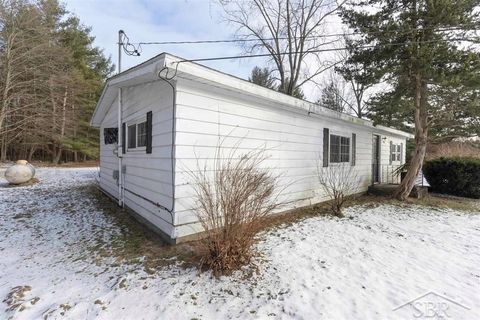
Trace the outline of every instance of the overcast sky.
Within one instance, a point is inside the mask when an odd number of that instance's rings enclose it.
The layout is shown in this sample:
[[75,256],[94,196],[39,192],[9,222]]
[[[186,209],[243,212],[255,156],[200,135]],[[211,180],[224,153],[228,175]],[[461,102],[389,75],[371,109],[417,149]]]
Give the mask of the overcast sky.
[[[157,1],[135,0],[67,0],[66,5],[68,10],[76,14],[84,24],[92,27],[92,33],[96,38],[95,44],[104,49],[104,53],[111,56],[113,63],[117,63],[117,55],[118,29],[124,30],[132,42],[171,41],[192,40],[227,39],[231,38],[234,32],[234,28],[221,21],[220,9],[208,0],[165,0]],[[191,44],[187,45],[158,45],[142,46],[143,51],[140,57],[129,57],[123,56],[122,65],[123,70],[148,59],[157,54],[165,51],[188,59],[241,54],[241,49],[234,44]],[[254,59],[244,60],[222,61],[209,63],[212,67],[246,78],[256,63],[263,63]]]
[[[92,35],[96,37],[95,44],[103,49],[107,56],[111,56],[113,62],[117,65],[118,53],[117,55],[118,29],[124,30],[132,42],[172,41],[193,40],[231,39],[236,28],[222,21],[220,8],[211,0],[159,0],[155,1],[141,0],[65,0],[67,9],[77,15],[85,25],[92,27]],[[235,44],[157,45],[143,46],[141,57],[127,56],[123,55],[122,62],[122,71],[144,61],[164,51],[188,59],[242,54],[242,49]],[[204,63],[216,69],[247,79],[252,68],[256,65],[264,66],[266,61],[261,58],[215,61]],[[318,90],[312,84],[303,88],[308,99],[313,100],[318,96]]]

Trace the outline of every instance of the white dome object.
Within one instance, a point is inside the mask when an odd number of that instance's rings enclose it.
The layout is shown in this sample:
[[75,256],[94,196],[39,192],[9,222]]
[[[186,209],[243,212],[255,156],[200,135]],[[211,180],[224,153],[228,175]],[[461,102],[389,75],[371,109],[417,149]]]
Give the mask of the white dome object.
[[35,168],[25,160],[18,160],[15,165],[8,168],[5,172],[5,177],[7,181],[11,184],[21,184],[27,182],[34,177],[35,173]]

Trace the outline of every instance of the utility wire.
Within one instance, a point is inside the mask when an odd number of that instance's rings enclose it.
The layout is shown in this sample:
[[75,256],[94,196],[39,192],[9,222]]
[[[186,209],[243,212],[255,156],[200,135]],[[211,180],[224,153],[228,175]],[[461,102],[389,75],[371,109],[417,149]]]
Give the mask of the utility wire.
[[[288,40],[288,37],[279,37],[275,38],[260,38],[238,39],[209,40],[200,40],[172,41],[150,42],[143,42],[131,43],[131,45],[171,45],[194,44],[201,44],[224,43],[233,43],[256,42],[264,41],[283,40]],[[361,35],[366,35],[362,32],[352,32],[350,33],[337,33],[320,35],[303,37],[294,37],[297,39],[313,40],[316,39],[334,37],[346,36]],[[440,28],[436,30],[440,32],[453,31],[473,31],[477,30],[480,26],[470,25],[468,30],[461,26]],[[377,34],[394,33],[397,31],[378,31],[369,33],[370,34]],[[403,32],[408,35],[412,30],[408,30]],[[401,31],[400,34],[404,34]]]
[[129,38],[123,30],[120,31],[121,36],[119,44],[122,48],[125,54],[129,55],[130,56],[140,56],[141,50],[141,45],[137,45],[130,43],[130,39]]
[[[277,53],[273,54],[269,53],[259,54],[255,54],[236,56],[228,56],[207,58],[187,59],[179,61],[177,63],[188,62],[197,62],[218,60],[241,59],[248,58],[265,57],[272,56],[298,54],[316,53],[327,52],[331,52],[349,50],[349,47],[343,47],[339,48],[318,49],[301,51],[285,52]],[[384,47],[393,46],[398,46],[405,45],[405,43],[386,43],[388,44],[367,45],[354,47],[357,49],[367,49],[374,48],[380,46]],[[414,41],[418,44],[431,43],[442,42],[442,40],[428,40],[426,41]],[[461,41],[465,39],[460,39],[453,38],[446,41]]]

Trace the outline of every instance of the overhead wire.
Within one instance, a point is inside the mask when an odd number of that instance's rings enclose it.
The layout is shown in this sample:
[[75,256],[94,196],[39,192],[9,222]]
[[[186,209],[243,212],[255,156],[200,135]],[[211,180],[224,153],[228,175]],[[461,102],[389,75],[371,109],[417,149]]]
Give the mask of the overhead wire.
[[[286,37],[276,37],[274,38],[259,38],[237,39],[227,39],[205,40],[194,40],[172,41],[160,41],[142,42],[130,43],[133,45],[172,45],[195,44],[231,43],[258,42],[264,41],[287,40],[290,38]],[[302,37],[294,37],[297,39],[313,40],[317,39],[335,37],[347,36],[360,35],[366,34],[362,32],[351,32],[349,33],[336,33]],[[477,30],[480,26],[472,25],[467,26],[462,26],[439,28],[435,30],[441,32],[452,31],[473,31]],[[371,32],[368,34],[377,34],[394,33],[398,33],[398,31],[385,31],[381,31]],[[413,30],[406,30],[402,33],[409,34]]]
[[[197,62],[214,61],[238,59],[255,58],[263,57],[280,56],[295,54],[300,54],[317,53],[342,51],[350,49],[349,47],[341,47],[337,48],[313,49],[308,50],[281,52],[273,54],[272,53],[250,54],[201,58],[189,59],[185,59],[175,62],[176,64],[174,75],[169,77],[168,73],[164,76],[168,79],[172,79],[176,76],[178,69],[178,64],[186,62]],[[228,43],[252,41],[262,41],[281,39],[289,39],[287,38],[269,38],[247,39],[208,40],[182,41],[145,42],[130,43],[128,36],[124,35],[125,43],[123,43],[124,51],[127,50],[129,54],[139,56],[142,50],[142,45],[195,44]],[[451,31],[477,31],[479,26],[473,25],[468,25],[469,29],[465,29],[466,26],[459,26],[447,28],[439,28],[436,30],[440,32]],[[366,34],[359,32],[329,34],[307,37],[310,38],[318,38],[335,37],[347,35],[361,35]],[[389,43],[369,45],[357,46],[358,49],[365,49],[374,48],[380,46],[400,46],[406,44],[402,42],[400,43]],[[426,43],[433,43],[443,41],[462,41],[466,39],[462,38],[450,38],[452,39],[421,41],[415,41],[420,44]],[[398,33],[398,31],[379,31],[370,33],[370,34],[381,33]],[[406,35],[411,32],[411,30],[405,32]]]

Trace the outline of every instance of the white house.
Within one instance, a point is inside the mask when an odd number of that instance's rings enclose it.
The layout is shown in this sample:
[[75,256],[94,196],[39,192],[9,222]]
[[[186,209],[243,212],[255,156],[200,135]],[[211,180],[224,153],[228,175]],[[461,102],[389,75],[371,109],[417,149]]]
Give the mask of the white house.
[[100,128],[100,185],[103,191],[129,209],[139,218],[172,242],[183,241],[201,230],[193,209],[195,205],[188,171],[196,168],[198,159],[211,162],[220,138],[227,136],[222,146],[228,147],[240,141],[240,150],[264,147],[268,150],[268,167],[282,174],[281,183],[288,186],[282,194],[290,209],[313,204],[326,199],[318,183],[317,164],[333,168],[341,162],[352,165],[360,178],[357,192],[365,192],[370,184],[385,181],[389,166],[402,164],[405,160],[405,140],[412,135],[390,128],[375,126],[369,121],[323,108],[311,103],[256,85],[244,80],[168,54],[163,53],[147,61],[108,79],[91,121],[91,125]]

